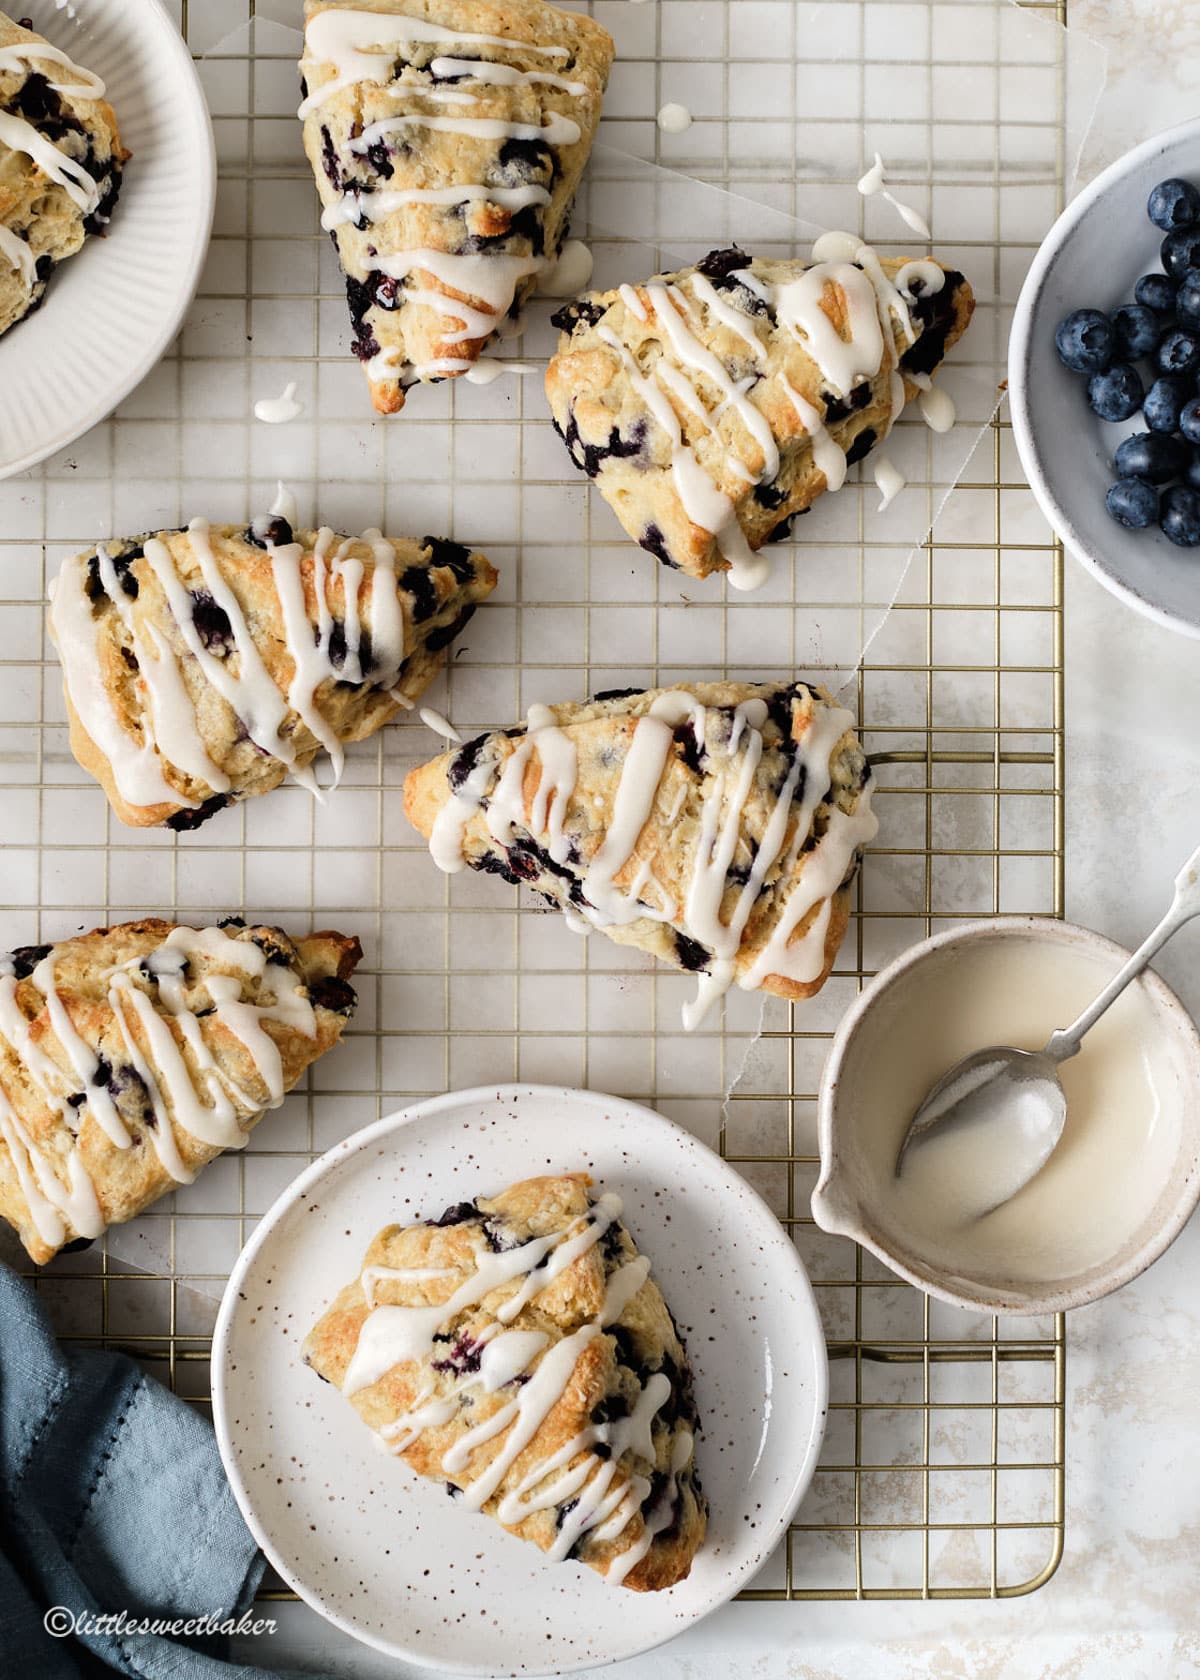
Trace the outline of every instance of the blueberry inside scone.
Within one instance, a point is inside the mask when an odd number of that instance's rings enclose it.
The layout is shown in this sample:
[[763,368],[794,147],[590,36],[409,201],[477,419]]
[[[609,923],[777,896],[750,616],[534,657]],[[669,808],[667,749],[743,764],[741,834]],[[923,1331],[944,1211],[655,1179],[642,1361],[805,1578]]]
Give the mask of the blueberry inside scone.
[[279,1104],[310,1064],[339,1041],[356,1003],[351,977],[362,953],[357,939],[325,931],[294,940],[281,930],[233,918],[199,930],[150,918],[0,955],[0,1216],[13,1226],[34,1262],[42,1265],[64,1248],[84,1247],[112,1224],[128,1220],[194,1174],[225,1149],[242,1147],[264,1111]]
[[562,11],[540,0],[374,0],[370,7],[306,0],[301,113],[305,144],[324,209],[321,223],[335,243],[345,278],[355,353],[363,364],[377,411],[397,412],[410,386],[468,373],[486,343],[521,307],[540,274],[560,253],[575,192],[594,137],[614,47],[609,34],[589,17]]
[[445,538],[389,539],[374,531],[350,538],[329,530],[297,530],[278,513],[241,528],[194,519],[187,528],[111,541],[65,561],[54,588],[49,623],[62,663],[73,753],[101,783],[119,819],[132,825],[192,830],[231,802],[273,789],[289,774],[314,790],[313,762],[322,751],[330,755],[335,780],[341,770],[344,744],[366,738],[422,693],[445,661],[448,646],[496,584],[496,574],[485,557]]
[[115,207],[128,154],[122,146],[113,109],[104,99],[104,83],[30,28],[0,12],[0,334],[38,306],[55,266],[78,251],[88,236],[104,232]]
[[766,574],[761,549],[824,491],[840,489],[848,469],[877,446],[965,329],[973,308],[972,291],[962,275],[934,261],[882,257],[849,236],[835,236],[847,242],[841,260],[808,263],[751,257],[737,247],[713,251],[695,267],[573,300],[553,317],[563,336],[545,377],[554,423],[575,465],[592,477],[631,537],[665,564],[699,577],[727,570],[735,587],[754,588]]
[[304,1345],[304,1362],[343,1392],[383,1446],[423,1476],[440,1480],[462,1508],[481,1510],[558,1561],[573,1559],[634,1590],[662,1590],[685,1578],[706,1531],[706,1506],[694,1460],[699,1425],[689,1363],[670,1312],[622,1218],[619,1197],[592,1193],[589,1175],[576,1173],[523,1181],[494,1197],[459,1203],[415,1226],[388,1226],[370,1243],[360,1272],[313,1328]]
[[474,739],[411,772],[405,782],[405,814],[428,840],[434,861],[447,873],[470,867],[534,889],[582,931],[592,928],[699,977],[699,995],[683,1014],[691,1028],[732,984],[797,1000],[815,994],[828,975],[849,920],[850,890],[863,848],[878,828],[871,807],[871,773],[848,713],[812,684],[716,682],[647,691],[613,691],[581,704],[531,707],[526,725]]

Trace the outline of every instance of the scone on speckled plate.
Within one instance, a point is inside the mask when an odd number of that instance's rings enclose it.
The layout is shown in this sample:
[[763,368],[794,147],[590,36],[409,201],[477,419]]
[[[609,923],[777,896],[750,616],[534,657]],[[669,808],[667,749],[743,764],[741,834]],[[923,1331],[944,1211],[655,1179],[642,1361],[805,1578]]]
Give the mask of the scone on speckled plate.
[[410,772],[404,787],[405,814],[429,840],[434,861],[448,873],[467,866],[531,886],[584,932],[590,927],[700,977],[698,1000],[684,1009],[684,1025],[692,1028],[731,984],[798,1000],[823,986],[844,934],[861,850],[878,829],[869,798],[871,771],[855,733],[853,716],[807,683],[754,684],[724,681],[649,691],[615,691],[578,704],[531,707],[526,726],[477,738]]
[[630,536],[665,564],[697,577],[728,570],[735,587],[755,588],[769,567],[759,550],[823,492],[840,488],[848,468],[884,440],[906,403],[918,394],[970,320],[974,297],[964,276],[932,260],[882,257],[849,235],[826,235],[836,259],[810,263],[751,257],[736,247],[712,252],[698,266],[574,300],[552,318],[563,332],[545,379],[554,421],[575,464],[590,475]]
[[588,1174],[527,1179],[492,1197],[455,1205],[428,1223],[384,1228],[369,1246],[358,1277],[343,1289],[304,1342],[304,1360],[348,1398],[383,1446],[422,1475],[439,1480],[465,1509],[483,1511],[555,1560],[578,1559],[614,1582],[636,1590],[662,1590],[685,1578],[705,1534],[706,1510],[693,1459],[698,1423],[687,1356],[647,1260],[620,1221],[621,1202],[611,1193],[592,1198]]
[[408,386],[465,374],[506,318],[516,317],[540,274],[561,252],[573,199],[593,141],[615,46],[607,32],[588,16],[562,11],[542,0],[360,0],[359,5],[306,0],[302,118],[305,145],[346,281],[356,354],[365,366],[374,407],[383,414],[401,410]]
[[63,1247],[84,1247],[113,1223],[129,1220],[227,1149],[242,1147],[264,1110],[277,1106],[310,1064],[338,1042],[356,1001],[349,979],[362,955],[357,939],[326,931],[293,940],[280,930],[232,919],[199,930],[149,918],[0,956],[0,1215],[12,1225],[35,1263],[43,1264]]
[[122,147],[114,112],[104,98],[104,83],[28,27],[0,11],[0,334],[30,312],[42,299],[53,267],[78,251],[89,235],[104,232],[117,200],[123,165],[130,154]]
[[342,770],[343,744],[367,738],[422,693],[444,663],[447,648],[497,581],[486,557],[441,538],[389,539],[372,530],[357,538],[322,530],[295,530],[278,515],[244,529],[194,519],[188,528],[104,543],[65,562],[53,590],[49,626],[62,662],[72,750],[83,768],[99,779],[118,818],[130,825],[192,829],[229,803],[273,789],[289,774],[316,791],[311,765],[322,749],[331,757],[335,782]]

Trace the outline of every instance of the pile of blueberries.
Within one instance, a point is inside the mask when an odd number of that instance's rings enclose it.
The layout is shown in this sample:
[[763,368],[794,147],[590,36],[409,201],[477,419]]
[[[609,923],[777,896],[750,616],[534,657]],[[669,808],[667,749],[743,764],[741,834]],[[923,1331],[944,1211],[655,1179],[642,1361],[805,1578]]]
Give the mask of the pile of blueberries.
[[1115,451],[1117,477],[1106,495],[1108,513],[1125,528],[1142,529],[1157,523],[1171,542],[1182,547],[1200,546],[1200,190],[1184,179],[1172,178],[1155,185],[1146,206],[1151,222],[1166,234],[1160,249],[1164,273],[1143,274],[1134,287],[1135,301],[1106,314],[1096,309],[1080,308],[1066,317],[1055,330],[1058,358],[1072,371],[1087,375],[1087,401],[1099,418],[1120,423],[1140,412],[1148,429],[1127,437]]

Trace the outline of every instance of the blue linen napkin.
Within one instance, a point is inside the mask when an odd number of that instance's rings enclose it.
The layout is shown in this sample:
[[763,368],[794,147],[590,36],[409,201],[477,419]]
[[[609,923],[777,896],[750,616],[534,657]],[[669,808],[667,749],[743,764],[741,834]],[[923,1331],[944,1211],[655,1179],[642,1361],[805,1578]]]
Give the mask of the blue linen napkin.
[[268,1671],[227,1662],[228,1635],[134,1633],[100,1623],[55,1638],[47,1624],[62,1628],[82,1615],[177,1620],[208,1618],[236,1621],[247,1613],[265,1566],[227,1484],[211,1427],[199,1414],[118,1353],[60,1348],[31,1287],[0,1263],[0,1673],[32,1680],[85,1680],[114,1674],[149,1680],[269,1680]]

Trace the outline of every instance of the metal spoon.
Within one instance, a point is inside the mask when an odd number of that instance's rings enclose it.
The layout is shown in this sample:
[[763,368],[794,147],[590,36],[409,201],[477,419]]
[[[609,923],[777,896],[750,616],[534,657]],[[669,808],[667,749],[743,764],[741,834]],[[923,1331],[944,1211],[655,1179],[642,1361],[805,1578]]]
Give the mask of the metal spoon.
[[[1078,1053],[1082,1039],[1179,927],[1200,914],[1200,847],[1177,875],[1172,903],[1163,919],[1095,1000],[1070,1026],[1054,1031],[1042,1052],[1029,1052],[1006,1046],[987,1047],[963,1059],[936,1083],[915,1112],[900,1148],[895,1171],[899,1177],[912,1150],[953,1131],[964,1152],[962,1180],[964,1211],[979,1218],[1011,1199],[1042,1169],[1060,1141],[1066,1120],[1067,1102],[1057,1067]],[[971,1179],[977,1179],[977,1197],[971,1206]]]

